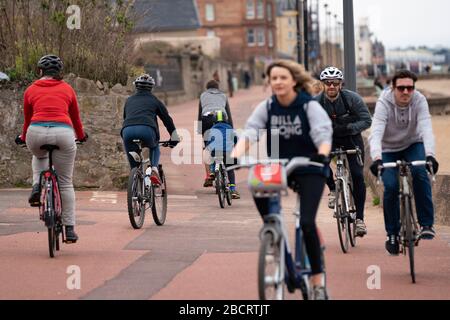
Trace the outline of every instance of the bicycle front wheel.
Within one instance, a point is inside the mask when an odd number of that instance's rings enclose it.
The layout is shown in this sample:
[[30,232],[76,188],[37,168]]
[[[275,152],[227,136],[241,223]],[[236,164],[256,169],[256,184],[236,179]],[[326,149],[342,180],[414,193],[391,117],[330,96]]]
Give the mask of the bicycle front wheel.
[[341,248],[343,253],[347,253],[349,248],[349,228],[348,215],[345,208],[345,203],[344,194],[342,191],[341,187],[337,187],[338,192],[336,194],[336,202],[335,207],[338,232]]
[[165,177],[161,164],[159,167],[159,173],[161,181],[161,185],[152,185],[153,191],[153,198],[152,213],[153,219],[156,225],[160,226],[164,225],[166,220],[168,199],[167,198],[168,194],[167,193],[167,186]]
[[137,167],[132,169],[129,177],[127,193],[127,197],[128,211],[129,219],[131,224],[134,229],[141,229],[144,223],[145,217],[145,207],[144,196],[143,179],[143,175],[140,169]]
[[405,234],[406,238],[404,240],[408,249],[408,253],[410,265],[410,272],[413,283],[416,283],[415,271],[414,258],[414,250],[416,241],[414,233],[413,223],[413,219],[412,215],[413,215],[411,204],[411,200],[409,197],[405,199],[404,213],[405,215]]
[[279,243],[275,243],[273,234],[268,232],[264,234],[261,244],[259,256],[258,271],[258,282],[259,296],[260,300],[284,300],[284,285],[285,287],[284,278],[284,258],[282,253],[284,249],[282,245],[282,239]]
[[356,209],[355,204],[353,192],[352,188],[350,184],[348,184],[348,188],[350,200],[350,205],[352,212],[349,216],[348,223],[349,240],[352,247],[356,247],[357,242],[356,221],[356,212],[355,214]]

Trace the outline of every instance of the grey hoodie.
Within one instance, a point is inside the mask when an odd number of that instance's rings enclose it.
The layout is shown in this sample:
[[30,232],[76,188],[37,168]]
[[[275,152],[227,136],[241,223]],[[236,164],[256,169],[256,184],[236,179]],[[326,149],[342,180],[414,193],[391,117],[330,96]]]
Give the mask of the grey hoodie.
[[383,92],[376,105],[376,107],[369,139],[371,156],[373,160],[381,159],[382,153],[403,151],[413,144],[421,142],[424,143],[425,151],[427,156],[435,156],[435,139],[433,134],[431,118],[428,103],[424,95],[415,90],[413,97],[409,106],[405,108],[398,107],[395,102],[394,92],[390,89]]
[[[229,105],[228,100],[226,94],[219,90],[220,89],[211,88],[201,94],[200,98],[198,116],[198,121],[200,122],[202,118],[202,115],[211,112],[219,111],[226,112],[228,117],[228,121],[232,127],[233,126],[233,122]],[[198,132],[201,133],[201,129],[198,129]]]

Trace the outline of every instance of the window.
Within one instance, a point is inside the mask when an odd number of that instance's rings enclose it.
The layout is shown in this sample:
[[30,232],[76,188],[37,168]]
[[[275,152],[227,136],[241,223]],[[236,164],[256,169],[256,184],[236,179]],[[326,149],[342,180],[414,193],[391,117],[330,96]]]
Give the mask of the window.
[[206,21],[213,21],[215,20],[214,9],[214,5],[212,4],[206,4],[205,17],[206,15]]
[[293,25],[293,20],[290,16],[288,19],[288,25],[291,26]]
[[267,15],[267,19],[268,21],[272,21],[272,7],[271,3],[267,3],[266,13]]
[[255,30],[253,29],[248,29],[247,34],[247,38],[248,46],[255,46],[256,43],[255,38]]
[[272,29],[268,30],[268,45],[270,48],[274,47],[273,31],[271,30]]
[[211,29],[207,30],[207,37],[215,37],[215,31]]
[[254,0],[247,0],[247,11],[246,15],[247,19],[255,19],[255,11]]
[[263,29],[258,29],[257,32],[257,38],[258,46],[264,46],[265,44],[265,30]]
[[290,31],[288,33],[288,39],[290,40],[294,39],[293,33],[294,32]]
[[262,0],[257,0],[257,18],[259,19],[263,19],[264,17],[264,1]]

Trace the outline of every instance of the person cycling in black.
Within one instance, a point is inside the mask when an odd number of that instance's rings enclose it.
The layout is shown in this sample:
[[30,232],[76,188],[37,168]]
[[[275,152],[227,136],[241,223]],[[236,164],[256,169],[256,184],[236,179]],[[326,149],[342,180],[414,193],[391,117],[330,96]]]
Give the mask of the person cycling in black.
[[[362,98],[356,93],[349,90],[343,89],[344,74],[340,70],[334,67],[328,67],[321,73],[320,78],[324,85],[325,89],[323,93],[315,98],[322,106],[328,114],[332,121],[333,125],[333,150],[340,148],[344,150],[351,150],[358,146],[362,153],[361,159],[364,163],[364,143],[361,133],[370,128],[372,121],[371,116],[367,107]],[[357,211],[356,232],[358,237],[364,237],[367,233],[367,228],[364,222],[364,209],[366,198],[366,187],[364,177],[364,164],[358,163],[357,155],[348,155],[349,168],[353,181],[355,205]],[[328,205],[330,209],[334,209],[335,203],[335,197],[336,185],[332,173],[326,182],[330,190]]]
[[137,92],[128,98],[125,104],[123,116],[123,127],[121,133],[129,163],[131,168],[135,168],[138,164],[128,152],[138,152],[138,147],[132,140],[141,140],[144,146],[150,149],[152,172],[150,179],[156,184],[160,183],[160,179],[158,171],[158,167],[160,156],[159,142],[160,138],[157,116],[161,119],[164,125],[171,136],[170,141],[170,147],[175,147],[180,141],[173,121],[166,107],[152,92],[155,85],[154,79],[149,74],[144,74],[137,78],[134,83]]

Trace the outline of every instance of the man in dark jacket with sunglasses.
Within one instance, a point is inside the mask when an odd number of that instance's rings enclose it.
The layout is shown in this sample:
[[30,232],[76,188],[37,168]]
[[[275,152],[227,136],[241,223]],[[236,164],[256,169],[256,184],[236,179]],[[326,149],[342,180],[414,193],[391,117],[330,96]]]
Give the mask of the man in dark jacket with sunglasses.
[[[357,155],[348,155],[349,168],[353,182],[353,192],[357,214],[356,215],[356,236],[363,237],[367,234],[367,230],[364,220],[364,209],[366,198],[366,187],[364,177],[364,143],[361,133],[369,128],[372,122],[370,113],[362,98],[357,93],[343,89],[344,75],[340,69],[333,67],[328,67],[320,74],[320,79],[324,85],[324,92],[316,98],[328,114],[332,121],[333,125],[333,150],[340,148],[344,150],[352,150],[358,147],[362,153],[359,159]],[[336,185],[332,173],[326,182],[330,190],[328,207],[334,210],[336,193]]]

